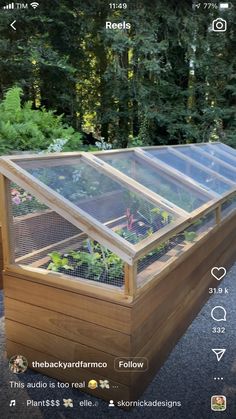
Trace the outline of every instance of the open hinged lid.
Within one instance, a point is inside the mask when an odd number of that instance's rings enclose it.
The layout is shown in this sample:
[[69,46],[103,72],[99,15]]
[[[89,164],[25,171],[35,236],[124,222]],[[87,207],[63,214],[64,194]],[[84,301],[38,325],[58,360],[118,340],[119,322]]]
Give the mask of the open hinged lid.
[[[77,227],[121,257],[125,261],[131,265],[142,253],[155,243],[165,240],[173,230],[173,235],[213,208],[223,199],[236,191],[236,170],[233,164],[236,159],[236,152],[222,144],[217,143],[211,145],[207,144],[166,147],[152,147],[140,149],[117,150],[97,153],[54,153],[46,155],[35,155],[9,156],[0,158],[0,171],[10,180],[31,193],[43,203]],[[221,160],[219,156],[221,152],[224,155]],[[134,237],[134,225],[136,226]]]

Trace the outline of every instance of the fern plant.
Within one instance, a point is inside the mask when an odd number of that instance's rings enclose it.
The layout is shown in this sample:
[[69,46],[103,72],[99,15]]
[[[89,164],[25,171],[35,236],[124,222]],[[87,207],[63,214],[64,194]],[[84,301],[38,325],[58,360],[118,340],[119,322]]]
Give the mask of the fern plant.
[[10,152],[18,150],[27,151],[38,151],[47,149],[52,142],[56,139],[66,139],[66,146],[69,151],[71,143],[71,149],[77,149],[81,148],[81,135],[75,132],[73,128],[66,125],[62,122],[62,116],[56,116],[53,111],[48,111],[44,108],[37,110],[32,109],[32,102],[29,101],[23,104],[21,102],[21,98],[23,93],[21,88],[17,87],[13,87],[6,92],[4,100],[0,104],[0,154],[6,154]]

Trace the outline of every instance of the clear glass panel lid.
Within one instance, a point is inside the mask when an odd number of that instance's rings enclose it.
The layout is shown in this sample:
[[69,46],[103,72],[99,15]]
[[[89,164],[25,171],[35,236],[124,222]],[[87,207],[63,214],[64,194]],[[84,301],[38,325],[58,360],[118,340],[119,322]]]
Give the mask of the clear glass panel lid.
[[65,198],[70,202],[91,216],[111,229],[130,243],[135,244],[152,235],[175,220],[176,218],[173,213],[166,211],[161,205],[156,205],[148,200],[140,194],[135,192],[125,185],[89,164],[85,160],[80,157],[72,158],[64,157],[60,158],[35,160],[30,162],[17,162],[20,166],[37,179]]
[[236,158],[236,149],[227,145],[223,143],[214,143],[213,145],[219,150],[229,153],[230,155]]
[[191,186],[172,176],[166,172],[156,163],[151,164],[145,161],[142,157],[137,155],[132,151],[128,152],[110,153],[98,155],[99,158],[151,190],[172,203],[188,212],[190,212],[198,208],[209,200],[210,198],[203,194],[199,188],[199,192]]
[[194,161],[191,162],[183,157],[174,154],[167,148],[165,149],[149,149],[148,153],[157,159],[163,162],[173,168],[177,170],[181,173],[191,178],[201,185],[207,190],[209,190],[221,195],[222,194],[228,191],[232,188],[231,185],[226,183],[222,180],[218,178],[212,173],[208,172],[196,165]]
[[221,152],[214,143],[211,143],[207,144],[203,144],[198,146],[206,152],[229,164],[233,166],[234,167],[236,167],[236,159],[231,156],[228,152],[224,153]]
[[222,163],[212,159],[211,154],[207,154],[200,152],[205,150],[201,149],[200,151],[198,146],[194,146],[196,147],[180,147],[179,146],[178,151],[185,155],[202,164],[219,174],[223,176],[232,181],[236,182],[236,170],[233,170],[233,168],[227,167],[222,161]]

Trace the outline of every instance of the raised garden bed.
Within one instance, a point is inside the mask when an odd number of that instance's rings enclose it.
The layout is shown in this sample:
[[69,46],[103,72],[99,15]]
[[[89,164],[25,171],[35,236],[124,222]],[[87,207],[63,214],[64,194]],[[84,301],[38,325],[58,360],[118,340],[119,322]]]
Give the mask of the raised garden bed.
[[[192,158],[191,153],[198,154],[205,160],[217,161],[217,167],[227,168],[227,173],[236,172],[235,167],[225,163],[223,154],[229,153],[227,146],[215,144],[134,149],[96,153],[68,153],[44,156],[13,156],[0,159],[2,240],[4,255],[4,283],[5,291],[7,350],[9,357],[18,353],[25,355],[29,362],[36,360],[54,360],[94,362],[101,360],[107,363],[107,367],[100,369],[93,366],[81,368],[79,374],[81,381],[108,379],[111,388],[83,389],[107,400],[134,399],[140,396],[177,341],[197,314],[209,296],[208,287],[217,285],[209,272],[214,265],[228,267],[235,261],[236,185],[231,178],[225,176]],[[139,357],[148,359],[148,366],[142,371],[132,370],[120,371],[116,364],[119,357]],[[63,381],[77,381],[78,370],[65,371],[45,368],[38,370]],[[222,152],[222,162],[208,148]],[[231,159],[236,159],[236,152],[230,149]]]

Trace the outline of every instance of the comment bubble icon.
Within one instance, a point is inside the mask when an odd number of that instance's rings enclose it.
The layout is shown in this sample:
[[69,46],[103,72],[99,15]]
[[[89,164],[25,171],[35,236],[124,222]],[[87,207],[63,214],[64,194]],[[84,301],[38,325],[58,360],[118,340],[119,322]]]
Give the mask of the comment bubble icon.
[[211,315],[212,319],[219,322],[222,321],[226,321],[227,319],[227,313],[224,307],[220,306],[215,306],[211,311]]

